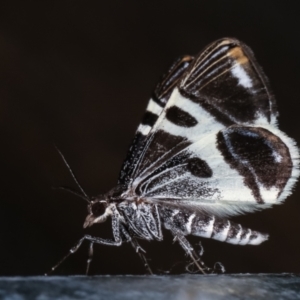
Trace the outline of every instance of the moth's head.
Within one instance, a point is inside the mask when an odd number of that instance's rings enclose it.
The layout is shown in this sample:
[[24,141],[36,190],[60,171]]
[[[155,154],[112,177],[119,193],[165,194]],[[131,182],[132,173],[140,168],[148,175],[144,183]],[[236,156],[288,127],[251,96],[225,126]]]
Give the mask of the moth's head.
[[95,223],[100,223],[105,222],[107,218],[110,214],[110,212],[108,204],[108,200],[103,197],[97,197],[88,204],[88,216],[87,216],[83,226],[84,228],[92,226]]

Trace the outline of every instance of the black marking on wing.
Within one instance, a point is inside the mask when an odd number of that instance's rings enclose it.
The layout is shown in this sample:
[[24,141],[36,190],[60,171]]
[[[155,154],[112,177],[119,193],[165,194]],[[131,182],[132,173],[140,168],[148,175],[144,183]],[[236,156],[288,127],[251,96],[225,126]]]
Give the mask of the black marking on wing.
[[163,75],[163,76],[159,83],[156,87],[153,94],[153,100],[161,106],[164,107],[166,104],[173,90],[190,64],[191,62],[194,58],[191,56],[185,55],[176,60],[169,69],[167,73]]
[[189,158],[187,168],[190,173],[191,171],[191,174],[197,177],[203,178],[207,178],[212,177],[213,173],[211,169],[207,163],[203,160],[197,157]]
[[274,187],[279,190],[279,196],[291,175],[292,168],[293,166],[289,150],[283,141],[277,136],[266,129],[258,127],[250,127],[234,125],[219,132],[217,136],[217,146],[224,157],[225,161],[233,168],[237,170],[244,178],[244,182],[252,191],[255,198],[258,203],[265,203],[260,192],[259,184],[268,189]]
[[146,125],[153,126],[157,120],[158,118],[158,116],[157,115],[152,113],[148,111],[145,112],[147,113],[145,113],[141,123],[144,125]]
[[251,50],[244,44],[234,39],[222,39],[210,45],[194,59],[187,70],[186,76],[182,80],[179,87],[181,94],[204,107],[210,113],[220,122],[227,126],[233,124],[252,123],[262,115],[269,123],[272,118],[277,116],[275,101],[270,91],[267,80],[257,63]]
[[188,113],[184,111],[180,108],[177,106],[172,106],[166,110],[166,117],[168,120],[176,125],[184,127],[192,127],[198,124],[197,120],[192,116]]
[[131,175],[136,166],[145,146],[146,140],[145,136],[138,132],[137,132],[127,153],[126,159],[124,161],[119,175],[118,182],[119,185],[128,185],[131,181]]

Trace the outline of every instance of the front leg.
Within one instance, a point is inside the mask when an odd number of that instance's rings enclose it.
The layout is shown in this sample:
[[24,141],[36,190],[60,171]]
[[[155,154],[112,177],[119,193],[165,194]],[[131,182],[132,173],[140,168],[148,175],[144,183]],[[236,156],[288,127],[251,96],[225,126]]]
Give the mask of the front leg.
[[69,251],[67,255],[62,258],[51,270],[49,273],[50,273],[57,269],[57,267],[65,261],[70,255],[74,253],[79,249],[82,244],[84,240],[88,240],[90,242],[89,253],[87,263],[86,275],[88,273],[90,264],[92,260],[93,256],[93,245],[94,243],[103,245],[114,246],[120,246],[122,243],[122,241],[120,233],[120,216],[117,210],[113,210],[112,219],[112,228],[114,239],[114,240],[107,239],[103,239],[98,237],[93,237],[89,235],[86,235],[79,240]]
[[98,237],[93,237],[89,235],[86,235],[80,239],[75,245],[75,246],[70,249],[68,254],[61,259],[54,267],[52,267],[50,272],[48,273],[51,273],[56,270],[58,266],[62,264],[70,255],[75,253],[80,247],[82,244],[84,240],[86,240],[90,241],[89,256],[87,263],[88,264],[87,268],[87,272],[88,274],[89,266],[92,260],[93,252],[92,248],[94,243],[99,244],[111,246],[119,246],[123,243],[121,239],[116,241],[107,239],[102,239]]
[[[110,240],[104,240],[100,238],[96,238],[92,237],[88,238],[86,236],[82,239],[86,239],[90,241],[90,245],[88,255],[86,271],[86,275],[88,275],[90,267],[91,262],[92,262],[94,251],[93,252],[93,247],[94,243],[109,245],[114,246],[119,246],[122,244],[122,240],[120,234],[120,219],[121,217],[118,211],[115,206],[116,205],[111,205],[110,210],[111,208],[112,216],[112,227],[113,235],[115,240],[114,241]],[[83,241],[84,240],[80,239],[82,240],[79,246],[78,245],[78,249]]]

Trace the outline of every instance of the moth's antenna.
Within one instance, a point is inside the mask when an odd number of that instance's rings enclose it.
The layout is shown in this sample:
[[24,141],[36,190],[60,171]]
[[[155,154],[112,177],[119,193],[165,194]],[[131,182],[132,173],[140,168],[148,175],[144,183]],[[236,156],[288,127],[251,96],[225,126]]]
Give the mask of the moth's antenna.
[[83,195],[79,193],[75,190],[69,187],[60,186],[58,187],[52,187],[52,189],[57,189],[65,191],[70,193],[74,195],[83,199],[89,203],[90,203],[90,199]]
[[[54,145],[56,149],[60,155],[68,169],[73,179],[77,185],[84,196],[85,196],[85,200],[90,199],[88,195],[86,193],[82,187],[79,183],[73,171],[68,163],[65,158],[61,151],[60,151],[56,145]],[[87,201],[90,202],[90,200]],[[77,192],[76,194],[78,195]],[[74,191],[73,192],[74,194]]]

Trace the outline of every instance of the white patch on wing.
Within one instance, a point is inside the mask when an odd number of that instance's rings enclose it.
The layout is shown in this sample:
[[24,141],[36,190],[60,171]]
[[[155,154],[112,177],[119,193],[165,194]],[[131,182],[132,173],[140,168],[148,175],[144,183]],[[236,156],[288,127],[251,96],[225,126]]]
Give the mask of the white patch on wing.
[[274,187],[268,188],[270,189],[265,188],[262,184],[258,183],[259,190],[262,198],[265,203],[275,203],[277,200],[278,195],[280,191],[278,188]]
[[[186,137],[189,141],[194,142],[199,141],[200,137],[201,138],[209,133],[216,133],[220,130],[224,128],[224,126],[216,121],[212,115],[205,110],[198,104],[186,98],[181,95],[177,88],[175,88],[168,102],[166,107],[160,116],[153,128],[154,131],[161,129],[173,135],[178,136]],[[198,124],[195,126],[189,128],[180,126],[175,124],[171,122],[165,118],[166,110],[170,107],[175,105],[187,112],[197,120]]]
[[253,86],[252,81],[252,80],[246,72],[241,65],[242,64],[237,63],[231,70],[232,75],[238,79],[238,84],[241,85],[246,88],[250,88]]
[[282,156],[279,154],[273,151],[272,155],[273,155],[275,162],[280,163],[282,160]]
[[[257,112],[255,116],[255,121],[248,122],[244,122],[243,125],[248,126],[254,126],[254,125],[258,127],[262,127],[270,125],[270,124],[266,116],[262,115],[261,113]],[[271,118],[271,124],[277,127],[276,118],[275,120],[272,116]]]
[[163,109],[162,107],[158,105],[155,101],[152,100],[154,99],[150,99],[150,100],[146,109],[148,111],[159,116]]
[[137,130],[139,132],[144,135],[147,135],[150,131],[152,127],[148,125],[146,125],[140,124]]
[[213,172],[213,176],[211,178],[207,178],[203,179],[199,178],[198,181],[202,181],[205,180],[210,188],[217,188],[220,192],[219,197],[214,199],[215,201],[246,202],[252,202],[257,203],[251,191],[244,183],[244,178],[239,174],[237,170],[232,168],[225,162],[223,157],[219,151],[216,147],[216,134],[208,136],[200,140],[189,147],[189,150],[195,155],[206,161]]

